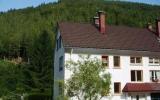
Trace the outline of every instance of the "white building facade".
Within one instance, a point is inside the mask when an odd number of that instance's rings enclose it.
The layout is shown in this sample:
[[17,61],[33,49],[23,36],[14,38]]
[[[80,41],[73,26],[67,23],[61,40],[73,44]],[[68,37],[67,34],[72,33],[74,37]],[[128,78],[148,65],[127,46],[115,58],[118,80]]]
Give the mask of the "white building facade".
[[[160,100],[160,43],[158,40],[160,32],[155,35],[151,33],[146,33],[148,31],[144,29],[137,29],[129,28],[123,29],[130,32],[125,34],[134,34],[132,37],[128,36],[122,39],[122,44],[120,40],[113,41],[111,37],[117,36],[117,34],[121,33],[116,27],[106,27],[101,21],[105,20],[102,12],[100,12],[98,21],[98,25],[102,26],[99,33],[97,31],[97,29],[95,33],[89,25],[71,23],[71,24],[65,23],[59,24],[58,33],[57,31],[56,40],[54,60],[54,90],[53,99],[56,100],[62,93],[63,95],[62,87],[59,83],[60,79],[65,81],[70,78],[72,72],[65,67],[66,62],[71,60],[76,62],[79,58],[79,55],[91,55],[91,57],[95,57],[102,61],[106,68],[105,72],[109,72],[111,75],[111,86],[110,94],[101,100]],[[139,36],[135,36],[143,31],[148,35],[148,37],[144,37],[144,41],[143,39],[139,41]],[[89,37],[87,37],[91,35],[83,36],[88,33],[98,34],[94,39],[93,36]],[[107,28],[114,28],[112,32],[110,29],[106,35],[103,35]],[[128,45],[125,40],[129,40],[133,43]],[[159,19],[157,24],[160,30]],[[115,42],[119,43],[121,44],[111,44]],[[151,40],[148,43],[145,39]],[[106,41],[109,38],[111,42]],[[71,98],[71,100],[75,100],[75,98]],[[122,32],[122,34],[127,31],[122,31]],[[116,28],[118,33],[115,32]],[[115,35],[109,35],[113,33]],[[84,38],[87,41],[83,41]],[[103,38],[105,42],[103,44]],[[78,27],[83,27],[82,29]],[[121,29],[125,27],[120,27]],[[84,34],[78,32],[80,31]],[[134,38],[136,40],[131,40]],[[105,26],[105,29],[102,27]],[[145,45],[148,44],[149,46]]]

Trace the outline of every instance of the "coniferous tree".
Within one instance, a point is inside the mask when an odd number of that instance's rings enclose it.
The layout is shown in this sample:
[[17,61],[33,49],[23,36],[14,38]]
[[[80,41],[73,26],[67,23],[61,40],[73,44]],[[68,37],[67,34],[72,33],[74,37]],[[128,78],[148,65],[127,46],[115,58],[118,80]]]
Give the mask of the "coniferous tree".
[[33,88],[35,88],[42,89],[42,90],[46,88],[51,88],[52,82],[52,72],[53,56],[53,47],[51,41],[51,39],[47,31],[43,31],[38,38],[35,39],[34,43],[32,48],[30,48],[30,53],[29,55],[30,59],[30,63],[31,67],[30,65],[29,71],[30,71],[33,83]]

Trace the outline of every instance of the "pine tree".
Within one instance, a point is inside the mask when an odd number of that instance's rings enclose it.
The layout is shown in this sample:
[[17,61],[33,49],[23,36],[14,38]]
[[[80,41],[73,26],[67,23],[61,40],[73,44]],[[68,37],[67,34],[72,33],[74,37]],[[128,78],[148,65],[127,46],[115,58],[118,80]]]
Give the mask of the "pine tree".
[[43,31],[38,38],[35,39],[34,43],[32,48],[30,48],[29,57],[30,57],[30,65],[31,65],[29,69],[32,79],[33,84],[33,88],[37,88],[43,90],[47,88],[51,88],[52,83],[51,72],[52,74],[52,67],[53,61],[52,63],[53,57],[53,50],[52,46],[51,39],[47,31]]

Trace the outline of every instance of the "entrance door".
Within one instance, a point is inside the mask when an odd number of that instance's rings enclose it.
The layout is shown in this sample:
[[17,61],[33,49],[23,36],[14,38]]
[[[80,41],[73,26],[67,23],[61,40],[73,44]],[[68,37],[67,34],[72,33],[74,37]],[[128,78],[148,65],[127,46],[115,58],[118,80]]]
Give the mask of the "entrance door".
[[151,93],[151,100],[160,100],[160,93]]

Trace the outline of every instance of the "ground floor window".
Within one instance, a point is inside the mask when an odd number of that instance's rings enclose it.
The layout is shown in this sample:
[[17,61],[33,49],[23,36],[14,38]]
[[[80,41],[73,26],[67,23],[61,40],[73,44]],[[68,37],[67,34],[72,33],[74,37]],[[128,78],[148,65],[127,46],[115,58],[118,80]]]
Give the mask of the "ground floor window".
[[121,83],[119,82],[115,82],[114,85],[114,92],[115,94],[119,94],[121,91]]
[[151,100],[160,100],[160,93],[151,93]]
[[146,100],[146,98],[144,94],[133,94],[135,95],[131,95],[131,100]]

